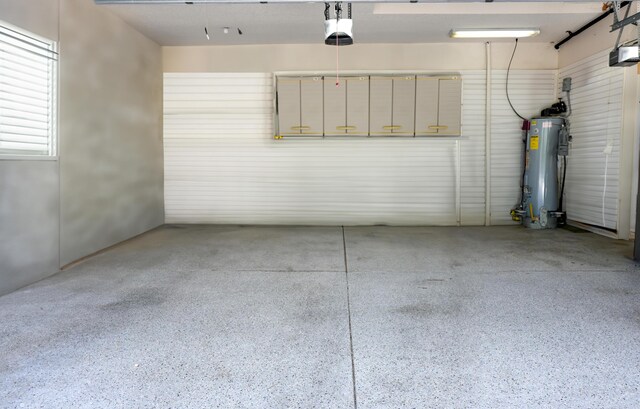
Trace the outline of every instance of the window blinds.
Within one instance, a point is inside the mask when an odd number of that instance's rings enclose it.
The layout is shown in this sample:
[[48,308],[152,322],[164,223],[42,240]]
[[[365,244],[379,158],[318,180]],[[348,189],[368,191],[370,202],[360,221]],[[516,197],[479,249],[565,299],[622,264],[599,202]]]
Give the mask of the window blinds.
[[56,127],[56,78],[57,60],[56,43],[36,36],[0,22],[0,155],[55,155]]

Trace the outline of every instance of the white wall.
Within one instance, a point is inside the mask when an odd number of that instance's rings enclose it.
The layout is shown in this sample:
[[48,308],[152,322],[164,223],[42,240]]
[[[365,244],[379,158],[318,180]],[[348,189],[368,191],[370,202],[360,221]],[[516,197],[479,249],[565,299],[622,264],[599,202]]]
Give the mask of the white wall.
[[[511,223],[509,211],[518,199],[521,160],[520,121],[503,103],[505,74],[514,43],[491,44],[492,83],[491,104],[496,107],[490,122],[496,130],[496,156],[492,166],[495,190],[491,192],[491,210],[487,219],[485,181],[486,163],[486,44],[463,44],[359,45],[340,49],[340,63],[344,73],[359,71],[401,71],[458,72],[463,78],[463,125],[461,138],[305,140],[273,140],[271,72],[315,72],[335,70],[335,48],[322,45],[292,45],[225,47],[167,47],[163,48],[165,76],[165,203],[168,222],[241,223],[474,225]],[[511,84],[513,102],[528,116],[555,100],[557,54],[549,44],[521,43],[513,65]],[[517,154],[506,157],[509,146]]]
[[0,19],[14,25],[59,42],[59,158],[43,160],[0,160],[0,295],[57,272],[60,266],[161,224],[163,220],[162,147],[161,132],[162,76],[160,47],[137,32],[106,10],[94,5],[93,0],[0,0]]
[[[334,71],[336,67],[336,48],[322,44],[290,44],[285,45],[225,46],[163,47],[163,62],[164,72],[252,72],[301,71]],[[485,43],[473,43],[389,44],[357,44],[339,49],[339,70],[436,70],[440,71],[453,70],[484,70],[486,65]],[[517,54],[512,69],[557,69],[559,56],[551,44],[541,43],[520,42]],[[492,43],[492,63],[494,69],[506,69],[513,49],[513,43]]]
[[[491,47],[491,117],[488,136],[484,133],[486,93],[465,94],[465,124],[474,126],[473,136],[467,127],[459,141],[460,157],[450,152],[423,168],[416,163],[412,174],[437,173],[446,164],[453,169],[461,162],[460,175],[447,173],[454,178],[449,186],[459,190],[456,205],[460,207],[460,218],[447,214],[441,217],[400,214],[377,219],[385,223],[478,224],[510,224],[509,209],[518,201],[521,163],[520,121],[508,107],[504,93],[505,72],[514,43],[493,43]],[[575,72],[576,118],[583,118],[574,126],[576,141],[570,159],[566,204],[576,220],[593,223],[594,207],[603,197],[592,192],[603,190],[603,179],[593,177],[581,185],[579,181],[582,163],[592,163],[591,170],[603,168],[603,154],[594,163],[590,152],[581,148],[581,142],[590,138],[586,133],[589,115],[582,100],[598,90],[598,79],[605,72],[624,75],[623,85],[607,84],[602,110],[609,112],[607,130],[601,137],[604,145],[614,132],[614,160],[610,162],[605,209],[608,220],[603,226],[617,230],[618,237],[627,238],[634,219],[635,177],[633,163],[637,142],[637,76],[629,74],[635,69],[607,68],[605,56],[599,54],[602,71]],[[163,47],[164,70],[168,73],[213,73],[330,72],[335,69],[335,48],[319,44],[222,47]],[[602,50],[611,49],[616,35],[608,32],[611,21],[607,19],[564,45],[558,53],[551,45],[521,42],[512,67],[510,89],[513,102],[522,115],[527,117],[538,115],[541,109],[551,104],[559,93],[557,86],[558,66],[564,75]],[[342,71],[403,71],[470,72],[486,70],[485,44],[448,44],[378,44],[358,45],[339,49]],[[182,130],[179,136],[171,131],[164,133],[167,140],[167,177],[171,179],[180,172],[179,180],[168,181],[167,190],[187,181],[190,177],[177,158],[187,158],[191,149],[234,160],[234,165],[221,161],[206,164],[197,178],[206,178],[207,170],[216,173],[219,182],[226,166],[239,166],[256,152],[243,155],[242,147],[225,145],[229,140],[238,141],[251,137],[264,143],[274,143],[267,138],[272,134],[271,121],[263,123],[242,137],[229,130],[207,136],[207,130],[201,130],[197,141],[188,142],[189,131]],[[167,208],[184,207],[176,213],[169,209],[168,221],[260,222],[260,215],[249,220],[223,207],[248,202],[260,206],[260,200],[234,196],[215,184],[200,189],[208,194],[208,200],[198,204],[198,210],[185,217],[185,206],[190,206],[188,197],[178,190],[167,196]],[[342,148],[327,147],[336,142],[303,142],[291,151],[303,157],[312,151],[319,170],[333,166],[329,160]],[[296,222],[370,223],[372,218],[359,214],[352,217],[297,217]],[[384,149],[402,157],[403,153],[394,151],[399,142],[371,142],[371,164],[363,166],[370,174],[377,175],[372,165],[376,157],[374,144],[391,144]],[[398,175],[397,180],[421,193],[429,190],[426,182]],[[233,86],[243,89],[241,84],[233,83],[216,98],[223,100],[233,93]],[[428,152],[407,145],[407,151],[420,152],[417,157],[429,162]],[[592,218],[583,217],[585,194],[589,202],[586,207]],[[296,175],[309,183],[316,175]],[[256,193],[255,189],[244,184],[244,194]],[[260,161],[261,170],[267,173],[271,166]],[[390,190],[380,182],[378,195]],[[362,154],[363,146],[345,146]],[[427,146],[434,141],[413,141],[421,146]],[[417,207],[426,208],[426,201],[414,201]],[[478,85],[478,75],[465,79]],[[622,40],[630,38],[635,34],[628,30]],[[296,197],[292,188],[284,197]],[[267,218],[268,222],[286,222],[276,218]],[[432,188],[431,200],[439,197]],[[355,168],[341,165],[343,171]],[[487,214],[484,221],[480,215],[483,210]],[[330,200],[335,205],[339,195]],[[411,199],[399,195],[398,200]],[[177,98],[192,98],[183,94]],[[354,185],[364,181],[353,180]]]
[[483,113],[484,91],[484,71],[466,71],[461,73],[466,87],[463,114],[463,138],[406,138],[273,140],[272,74],[268,73],[244,74],[165,74],[165,120],[166,206],[168,222],[353,225],[357,224],[432,225],[484,224],[484,209],[482,184],[483,170],[483,119],[476,112]]
[[26,1],[6,0],[0,0],[0,20],[7,22],[44,37],[53,40],[58,40],[59,28],[59,0],[30,0]]

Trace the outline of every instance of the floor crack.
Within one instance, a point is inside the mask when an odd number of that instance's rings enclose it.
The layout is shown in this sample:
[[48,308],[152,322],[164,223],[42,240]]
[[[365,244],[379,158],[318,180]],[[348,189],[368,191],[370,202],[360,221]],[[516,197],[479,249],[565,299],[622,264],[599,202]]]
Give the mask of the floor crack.
[[355,370],[355,366],[353,344],[352,319],[351,316],[350,293],[349,284],[349,275],[348,262],[346,240],[346,236],[344,226],[341,226],[342,228],[343,248],[345,271],[346,290],[347,296],[348,323],[351,364],[353,402],[354,404],[354,409],[357,409],[356,377]]

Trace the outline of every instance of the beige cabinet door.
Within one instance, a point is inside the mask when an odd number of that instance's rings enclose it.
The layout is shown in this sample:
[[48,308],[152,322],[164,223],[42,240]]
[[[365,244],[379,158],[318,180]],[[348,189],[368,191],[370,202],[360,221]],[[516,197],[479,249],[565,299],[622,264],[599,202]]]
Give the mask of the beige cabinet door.
[[371,136],[390,135],[393,127],[392,117],[393,109],[393,78],[389,77],[378,77],[370,76],[370,103],[369,126],[369,132]]
[[346,135],[347,111],[346,105],[347,97],[347,88],[346,81],[341,81],[339,86],[336,87],[335,82],[329,79],[325,79],[324,84],[324,131],[325,135]]
[[450,79],[441,79],[439,82],[439,96],[438,123],[439,127],[438,132],[439,135],[454,135],[456,136],[461,134],[461,89],[462,85],[460,77]]
[[391,134],[401,136],[414,136],[415,112],[415,76],[405,76],[403,77],[395,77],[393,80],[393,108]]
[[300,82],[300,130],[302,135],[308,135],[323,136],[323,82],[322,77],[310,77],[308,78],[302,78]]
[[361,76],[359,77],[351,77],[346,79],[346,133],[350,135],[367,136],[369,133],[369,76]]
[[419,136],[456,136],[460,135],[461,127],[461,79],[456,77],[447,78],[429,77],[424,77],[418,76],[416,86],[416,135]]
[[279,135],[285,136],[300,135],[301,131],[300,124],[300,78],[291,78],[283,77],[277,79],[277,100]]
[[440,78],[434,77],[424,77],[418,76],[416,80],[416,103],[415,124],[416,136],[426,136],[438,134],[438,108],[439,104],[438,99]]

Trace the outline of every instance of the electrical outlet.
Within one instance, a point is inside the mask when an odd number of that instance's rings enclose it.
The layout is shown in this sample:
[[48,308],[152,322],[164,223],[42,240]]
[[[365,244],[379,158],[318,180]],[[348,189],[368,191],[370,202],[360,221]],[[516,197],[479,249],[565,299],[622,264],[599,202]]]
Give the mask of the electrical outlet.
[[572,85],[572,79],[571,77],[567,77],[563,79],[562,87],[562,91],[564,92],[568,92],[571,91]]

